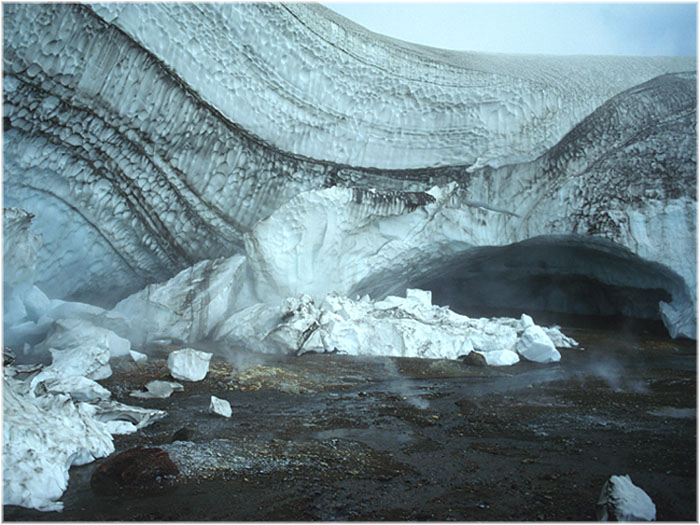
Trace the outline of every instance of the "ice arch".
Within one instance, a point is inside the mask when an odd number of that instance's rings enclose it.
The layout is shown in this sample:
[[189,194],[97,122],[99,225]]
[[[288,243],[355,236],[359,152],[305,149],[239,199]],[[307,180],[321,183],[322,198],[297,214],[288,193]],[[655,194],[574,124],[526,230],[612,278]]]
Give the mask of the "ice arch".
[[[54,299],[86,300],[108,306],[147,283],[164,281],[199,261],[246,254],[260,295],[321,290],[329,283],[295,272],[308,261],[334,270],[345,265],[345,276],[335,284],[347,292],[363,283],[361,251],[373,234],[406,227],[402,217],[429,204],[405,196],[427,194],[431,187],[457,183],[459,214],[429,226],[434,238],[443,237],[439,250],[397,251],[375,257],[377,275],[388,271],[400,282],[426,265],[428,259],[479,246],[504,246],[542,235],[586,235],[605,238],[649,261],[665,265],[684,280],[691,307],[666,310],[667,325],[679,326],[695,315],[696,129],[696,66],[694,58],[576,57],[515,56],[449,52],[411,45],[370,33],[317,5],[227,4],[8,4],[4,10],[4,202],[35,214],[33,226],[44,242],[37,258],[35,282]],[[357,218],[388,216],[350,236],[355,244],[320,261],[322,241],[335,230],[306,231],[309,247],[287,247],[305,257],[289,267],[274,265],[274,216],[314,220],[305,199],[324,200],[320,189],[337,190],[352,231]],[[358,215],[358,195],[365,210]],[[303,207],[290,212],[290,202]]]

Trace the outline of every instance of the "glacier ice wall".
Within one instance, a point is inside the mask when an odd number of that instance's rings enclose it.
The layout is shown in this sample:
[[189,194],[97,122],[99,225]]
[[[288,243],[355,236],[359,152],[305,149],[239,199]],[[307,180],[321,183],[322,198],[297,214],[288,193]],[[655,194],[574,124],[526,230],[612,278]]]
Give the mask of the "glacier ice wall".
[[[153,282],[163,281],[202,260],[246,254],[251,293],[278,300],[286,294],[368,291],[378,296],[400,291],[412,282],[429,282],[448,272],[474,271],[485,247],[506,248],[514,244],[541,237],[550,254],[539,276],[571,284],[579,275],[623,295],[623,303],[655,290],[651,305],[619,305],[626,313],[663,318],[673,335],[694,336],[696,289],[695,231],[696,231],[695,58],[551,57],[455,53],[399,42],[367,31],[318,5],[294,4],[4,4],[4,203],[30,212],[43,245],[36,255],[34,285],[52,299],[82,300],[105,307]],[[508,273],[515,282],[534,274],[532,264]],[[508,250],[497,252],[496,267],[510,268]],[[554,298],[547,304],[566,310],[578,307]],[[534,245],[515,244],[516,259]]]

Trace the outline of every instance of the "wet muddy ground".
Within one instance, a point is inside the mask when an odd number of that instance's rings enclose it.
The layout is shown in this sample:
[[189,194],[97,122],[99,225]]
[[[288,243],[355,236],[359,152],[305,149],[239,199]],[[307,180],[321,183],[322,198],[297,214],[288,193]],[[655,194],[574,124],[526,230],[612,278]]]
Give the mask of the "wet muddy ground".
[[[565,329],[583,348],[563,350],[561,363],[544,365],[525,363],[503,368],[479,368],[456,361],[313,355],[289,357],[238,354],[220,347],[205,381],[185,384],[185,391],[165,400],[136,399],[127,394],[152,379],[169,379],[165,358],[168,348],[155,349],[148,363],[117,362],[113,376],[102,382],[120,402],[168,410],[167,417],[135,434],[114,439],[117,453],[141,444],[165,449],[180,468],[179,484],[165,493],[99,495],[90,488],[91,473],[103,460],[72,470],[63,513],[44,513],[5,505],[4,520],[99,521],[299,520],[564,521],[596,520],[595,505],[604,482],[611,474],[629,474],[633,482],[644,489],[656,504],[658,520],[696,521],[696,344],[652,335],[621,337],[615,329]],[[229,401],[234,414],[229,420],[207,413],[211,394]]]

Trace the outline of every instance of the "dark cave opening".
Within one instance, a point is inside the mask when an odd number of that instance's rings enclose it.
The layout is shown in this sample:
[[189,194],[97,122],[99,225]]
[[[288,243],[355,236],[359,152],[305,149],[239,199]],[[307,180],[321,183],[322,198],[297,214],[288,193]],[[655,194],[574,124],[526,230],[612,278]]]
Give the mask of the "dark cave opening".
[[545,236],[501,247],[476,247],[439,264],[410,285],[432,291],[434,304],[448,306],[456,312],[472,317],[506,316],[517,317],[526,312],[539,324],[556,324],[578,328],[597,327],[633,333],[669,336],[659,314],[659,301],[669,302],[684,289],[681,278],[664,266],[642,259],[624,248],[604,239],[574,236]]

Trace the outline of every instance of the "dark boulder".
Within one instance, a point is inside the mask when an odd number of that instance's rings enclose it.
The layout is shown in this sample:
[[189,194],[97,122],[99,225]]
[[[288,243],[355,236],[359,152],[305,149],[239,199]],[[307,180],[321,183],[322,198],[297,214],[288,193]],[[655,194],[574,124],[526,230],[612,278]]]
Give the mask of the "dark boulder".
[[488,365],[484,356],[477,352],[473,351],[466,355],[459,356],[459,359],[464,363],[470,366],[484,367]]
[[92,489],[99,493],[113,494],[117,491],[128,490],[133,490],[141,493],[162,490],[173,486],[180,471],[170,458],[167,452],[158,448],[135,447],[107,459],[99,465],[92,475],[91,482]]

